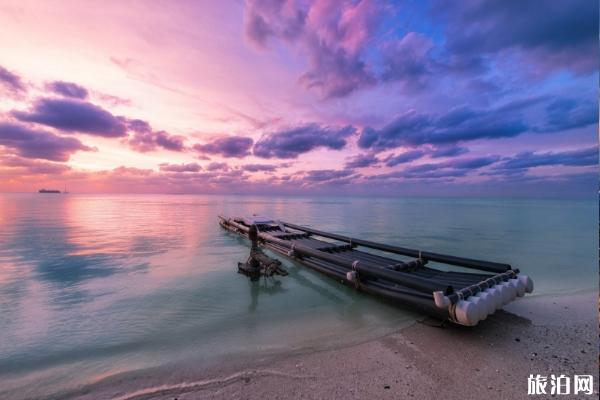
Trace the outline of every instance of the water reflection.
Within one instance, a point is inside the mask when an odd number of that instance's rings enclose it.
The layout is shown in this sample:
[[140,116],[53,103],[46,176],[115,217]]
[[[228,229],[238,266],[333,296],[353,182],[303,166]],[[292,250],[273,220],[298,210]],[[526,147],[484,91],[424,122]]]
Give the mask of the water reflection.
[[227,196],[49,196],[0,194],[0,398],[42,397],[80,385],[115,372],[162,365],[193,359],[195,363],[213,362],[228,355],[328,345],[371,337],[397,328],[416,315],[371,298],[291,262],[283,262],[290,275],[271,282],[251,283],[236,271],[237,262],[247,257],[249,247],[242,239],[220,229],[215,216],[221,213],[230,215],[263,214],[328,230],[402,245],[509,262],[533,275],[540,293],[593,287],[596,275],[595,256],[587,251],[597,245],[595,202],[511,201],[485,200],[393,199]]
[[279,280],[270,278],[261,278],[259,281],[253,282],[248,279],[248,281],[250,288],[250,302],[248,306],[248,311],[252,313],[256,312],[258,305],[259,297],[266,297],[265,301],[269,301],[269,297],[286,291],[282,284]]

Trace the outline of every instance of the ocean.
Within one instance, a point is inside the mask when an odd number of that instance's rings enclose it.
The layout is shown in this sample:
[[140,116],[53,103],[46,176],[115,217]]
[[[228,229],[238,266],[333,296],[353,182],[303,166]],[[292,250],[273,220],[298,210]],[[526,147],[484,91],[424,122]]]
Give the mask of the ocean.
[[370,297],[291,262],[283,262],[291,275],[268,282],[253,283],[236,272],[238,263],[248,256],[249,244],[219,227],[217,215],[248,215],[254,213],[351,236],[425,250],[510,263],[535,280],[535,297],[596,289],[598,285],[598,200],[423,198],[309,197],[189,195],[64,195],[36,194],[0,194],[0,399],[58,398],[112,375],[169,368],[179,364],[209,365],[227,360],[293,351],[307,351],[367,340],[407,326],[422,316],[409,310]]

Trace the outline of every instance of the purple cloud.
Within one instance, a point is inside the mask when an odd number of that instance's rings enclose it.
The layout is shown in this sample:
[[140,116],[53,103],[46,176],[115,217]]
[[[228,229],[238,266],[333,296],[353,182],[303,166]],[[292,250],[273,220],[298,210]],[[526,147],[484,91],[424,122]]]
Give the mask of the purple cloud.
[[310,63],[313,67],[299,78],[299,82],[309,89],[316,89],[320,91],[325,98],[330,98],[343,97],[347,96],[356,90],[373,85],[376,81],[374,77],[366,70],[366,65],[360,58],[355,55],[350,54],[344,49],[328,47],[316,39],[310,43]]
[[486,156],[474,158],[466,159],[454,159],[438,165],[440,167],[446,168],[467,169],[476,169],[491,165],[497,162],[501,158],[495,154],[491,156]]
[[69,97],[83,100],[88,97],[88,93],[87,89],[77,84],[69,82],[61,81],[55,81],[48,84],[49,89],[56,93],[66,97]]
[[22,121],[36,123],[49,126],[58,129],[69,132],[77,132],[106,137],[121,137],[126,135],[126,126],[124,118],[120,117],[116,117],[102,108],[91,103],[77,100],[68,99],[42,98],[35,102],[32,110],[28,112],[20,111],[13,111],[12,115],[16,118]]
[[192,147],[201,154],[217,154],[226,157],[242,158],[250,155],[250,149],[254,141],[250,138],[241,136],[223,136],[204,144],[196,144]]
[[450,178],[455,178],[467,176],[471,172],[478,170],[478,169],[492,165],[500,160],[500,156],[488,156],[466,159],[458,159],[440,163],[428,163],[410,166],[407,167],[402,170],[383,174],[374,175],[366,177],[369,180],[406,179],[431,180],[446,180]]
[[377,26],[379,11],[376,3],[366,0],[357,2],[351,1],[337,1],[329,0],[311,3],[306,3],[291,1],[271,1],[251,0],[246,2],[245,17],[246,37],[257,46],[264,48],[270,38],[280,39],[287,43],[298,43],[307,55],[309,67],[299,80],[305,87],[319,90],[325,98],[346,96],[356,90],[374,84],[375,80],[366,67],[363,57],[368,41]]
[[223,162],[212,162],[206,166],[207,171],[228,171],[229,169],[229,167],[227,163]]
[[494,168],[500,170],[526,170],[533,167],[560,165],[565,166],[597,166],[599,161],[598,149],[597,145],[589,147],[573,150],[554,152],[539,153],[531,152],[523,152],[518,154],[513,157],[504,160]]
[[26,91],[26,87],[21,78],[21,77],[10,71],[1,66],[0,67],[0,87],[4,88],[8,93],[13,94],[18,94]]
[[405,163],[419,159],[426,155],[426,152],[421,150],[412,150],[398,155],[394,155],[389,157],[385,160],[386,162],[386,166],[391,167],[400,164]]
[[449,1],[438,12],[446,28],[447,45],[450,51],[461,57],[472,55],[496,54],[508,51],[518,51],[524,58],[534,60],[542,70],[550,71],[564,69],[579,73],[588,73],[597,70],[598,50],[598,2],[582,0],[558,0],[542,4],[534,0],[494,2],[490,0],[462,2],[458,5]]
[[350,169],[358,168],[362,168],[378,164],[380,161],[375,155],[371,154],[360,154],[356,156],[349,159],[345,164],[345,168]]
[[183,151],[185,147],[184,144],[185,137],[177,135],[172,135],[164,131],[154,131],[148,122],[137,119],[132,120],[127,120],[128,129],[134,132],[132,136],[128,140],[130,147],[139,152],[144,152],[155,151],[158,147],[172,151]]
[[196,163],[185,163],[179,164],[161,163],[159,166],[160,171],[169,172],[198,172],[202,170],[201,166]]
[[419,133],[430,128],[432,124],[430,115],[420,114],[414,111],[410,111],[396,119],[381,129],[377,130],[369,127],[364,128],[357,143],[360,148],[366,149],[371,148],[379,151],[393,148],[408,144],[405,137],[410,134]]
[[597,123],[598,119],[598,111],[596,101],[586,101],[569,98],[555,99],[547,105],[545,109],[546,113],[546,125],[534,128],[536,131],[547,132],[553,132],[582,127]]
[[389,42],[383,47],[384,69],[381,77],[383,81],[401,81],[406,89],[413,91],[422,89],[426,86],[428,79],[433,72],[437,68],[430,54],[434,47],[433,41],[420,33],[410,32],[399,40]]
[[255,143],[253,151],[254,155],[263,158],[273,158],[273,157],[285,159],[295,158],[302,154],[321,147],[336,150],[342,149],[347,143],[347,138],[351,135],[355,133],[356,129],[351,126],[347,126],[339,128],[329,127],[324,127],[314,124],[310,124],[299,127],[267,134],[265,134]]
[[441,169],[437,170],[433,169],[418,169],[414,171],[410,169],[406,170],[390,172],[391,173],[373,175],[366,178],[370,180],[377,180],[400,179],[435,180],[441,179],[444,180],[451,178],[463,177],[468,174],[469,170],[463,169]]
[[321,182],[337,180],[341,178],[345,178],[348,177],[354,173],[352,170],[312,170],[310,171],[306,171],[303,179],[312,182]]
[[488,111],[471,109],[466,107],[459,110],[454,109],[445,114],[438,116],[410,111],[402,115],[381,129],[365,128],[359,137],[358,144],[361,148],[369,148],[377,151],[381,151],[402,146],[415,146],[424,144],[449,145],[460,142],[481,139],[490,139],[512,137],[522,134],[529,129],[525,122],[519,116],[500,109]]
[[448,147],[444,147],[436,148],[429,153],[429,156],[433,158],[452,157],[468,153],[469,149],[465,147],[457,146],[450,146]]
[[0,122],[0,145],[14,150],[18,155],[28,158],[36,158],[64,162],[69,160],[70,155],[78,151],[93,151],[94,149],[84,145],[78,139],[71,137],[63,137],[47,131],[31,129],[25,126],[7,122]]
[[6,157],[0,158],[0,165],[7,167],[18,168],[24,171],[28,175],[59,175],[71,170],[71,167],[65,164],[18,157],[12,156],[14,157]]
[[245,15],[245,28],[247,38],[253,43],[261,48],[266,46],[269,38],[274,37],[279,37],[288,40],[298,39],[305,27],[307,14],[308,10],[296,4],[292,1],[270,1],[252,0],[246,2]]
[[278,167],[277,165],[269,164],[246,164],[239,167],[243,170],[249,172],[274,172]]
[[558,0],[543,8],[534,0],[497,4],[491,0],[465,1],[458,6],[446,1],[437,2],[430,12],[437,17],[433,22],[445,33],[441,40],[437,38],[441,32],[429,33],[431,21],[408,23],[420,27],[432,37],[418,32],[408,32],[399,37],[392,28],[381,34],[380,27],[402,25],[401,13],[418,14],[423,10],[409,5],[382,4],[375,1],[327,0],[315,2],[247,0],[244,15],[246,36],[250,42],[261,48],[267,47],[270,40],[279,40],[287,45],[299,47],[308,57],[307,71],[298,79],[306,88],[319,90],[325,98],[344,97],[359,89],[368,87],[380,82],[400,81],[404,89],[411,91],[422,89],[434,77],[441,79],[450,74],[456,74],[466,81],[464,88],[484,88],[495,91],[499,89],[488,72],[495,72],[497,62],[514,55],[526,64],[534,64],[542,74],[564,69],[577,73],[591,73],[597,69],[598,4],[584,0]]

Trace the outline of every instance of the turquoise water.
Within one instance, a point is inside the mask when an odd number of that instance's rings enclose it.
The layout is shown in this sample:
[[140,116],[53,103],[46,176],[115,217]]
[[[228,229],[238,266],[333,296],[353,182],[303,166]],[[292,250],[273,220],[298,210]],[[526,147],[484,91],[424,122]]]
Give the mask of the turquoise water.
[[206,365],[227,358],[327,347],[377,336],[411,323],[419,315],[366,296],[301,267],[286,263],[291,275],[272,283],[253,284],[235,272],[237,263],[247,257],[248,247],[241,239],[219,228],[217,214],[238,215],[257,213],[326,230],[388,243],[510,263],[534,278],[537,294],[560,293],[597,288],[598,208],[597,201],[386,198],[123,195],[116,196],[78,195],[0,194],[0,398],[20,399],[53,397],[118,373],[188,361]]

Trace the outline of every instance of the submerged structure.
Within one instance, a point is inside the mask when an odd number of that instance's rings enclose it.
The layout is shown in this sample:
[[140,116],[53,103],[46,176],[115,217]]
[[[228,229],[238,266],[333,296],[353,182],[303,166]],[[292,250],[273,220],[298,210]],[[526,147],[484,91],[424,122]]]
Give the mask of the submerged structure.
[[[235,218],[219,216],[221,227],[247,238],[256,227],[259,245],[294,260],[303,265],[332,277],[361,291],[388,299],[400,304],[415,308],[433,317],[467,326],[473,326],[516,298],[533,291],[533,281],[508,264],[459,257],[405,248],[348,237],[280,221],[274,221],[261,217]],[[463,270],[444,270],[429,266],[429,262],[457,267]]]
[[246,262],[242,263],[238,263],[238,272],[247,276],[253,281],[257,281],[261,276],[266,277],[272,277],[276,275],[286,276],[288,273],[279,260],[271,258],[261,252],[258,243],[258,226],[255,224],[251,224],[247,233],[251,243],[251,249],[250,254]]

